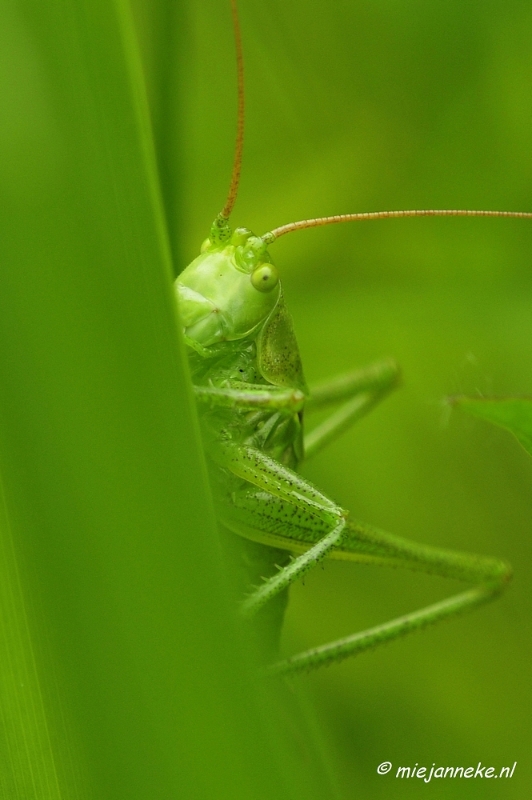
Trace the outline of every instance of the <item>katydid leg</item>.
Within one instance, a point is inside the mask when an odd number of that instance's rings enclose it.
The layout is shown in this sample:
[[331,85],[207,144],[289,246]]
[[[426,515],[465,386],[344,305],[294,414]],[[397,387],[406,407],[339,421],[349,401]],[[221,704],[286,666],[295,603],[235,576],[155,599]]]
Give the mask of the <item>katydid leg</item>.
[[378,393],[362,392],[343,404],[335,411],[329,415],[319,424],[304,436],[304,459],[307,460],[315,455],[332,441],[338,437],[352,425],[372,410],[385,396],[384,392]]
[[390,393],[399,383],[399,371],[395,362],[387,360],[373,364],[366,368],[335,377],[315,387],[311,387],[310,396],[305,406],[305,411],[312,411],[341,402],[342,405],[311,430],[304,438],[304,459],[310,458],[339,436],[353,424],[368,413]]
[[328,555],[335,548],[341,545],[346,530],[345,511],[298,474],[253,447],[237,447],[228,445],[223,452],[219,451],[218,457],[230,471],[261,491],[233,492],[231,508],[225,524],[232,529],[238,514],[240,521],[236,532],[243,534],[243,526],[257,534],[246,537],[271,545],[277,538],[283,549],[293,550],[294,541],[282,532],[299,530],[305,545],[301,554],[267,580],[242,603],[242,613],[246,616],[252,616],[269,601]]
[[251,616],[325,557],[346,559],[407,568],[476,584],[473,588],[458,595],[368,630],[311,650],[274,665],[271,670],[281,673],[309,670],[354,655],[446,618],[468,610],[495,597],[503,590],[511,575],[508,564],[496,559],[419,544],[352,520],[343,510],[299,475],[253,448],[233,448],[226,456],[226,464],[233,472],[251,485],[249,490],[234,491],[226,524],[235,532],[250,539],[301,554],[267,580],[244,601],[242,609],[245,616]]
[[470,610],[496,597],[504,587],[504,583],[494,583],[476,587],[437,603],[367,630],[303,652],[267,667],[265,672],[270,675],[293,674],[307,671],[341,661],[348,657],[353,656],[440,621]]
[[298,389],[288,388],[257,384],[241,384],[234,382],[229,386],[225,387],[203,386],[194,386],[194,392],[198,402],[207,403],[213,406],[246,409],[280,409],[297,412],[302,409],[305,402],[305,395]]
[[350,399],[360,393],[386,394],[399,384],[400,376],[399,368],[395,361],[389,359],[385,360],[336,376],[316,385],[311,386],[309,396],[305,406],[305,411],[309,412]]
[[[277,674],[286,674],[309,670],[353,656],[442,620],[470,610],[494,598],[503,591],[511,576],[511,568],[504,562],[496,559],[451,551],[415,543],[348,519],[346,532],[339,548],[330,555],[348,558],[350,553],[373,552],[377,562],[386,563],[469,582],[476,584],[473,588],[442,601],[372,628],[310,650],[273,665],[269,670]],[[379,560],[378,553],[385,557]]]

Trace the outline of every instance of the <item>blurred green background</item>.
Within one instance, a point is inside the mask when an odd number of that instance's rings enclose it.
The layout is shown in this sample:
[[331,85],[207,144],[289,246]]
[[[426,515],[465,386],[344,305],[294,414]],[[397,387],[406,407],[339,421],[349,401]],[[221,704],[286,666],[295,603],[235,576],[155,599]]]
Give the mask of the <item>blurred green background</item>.
[[[264,707],[274,706],[248,678],[222,599],[219,555],[203,484],[192,405],[180,364],[165,217],[176,265],[192,260],[225,198],[232,162],[236,116],[234,52],[229,0],[132,0],[143,60],[139,65],[127,0],[71,0],[58,6],[33,2],[3,4],[0,13],[2,276],[0,419],[2,494],[0,498],[2,642],[20,661],[2,658],[1,792],[10,798],[20,776],[41,800],[40,779],[51,797],[107,796],[169,797],[177,785],[183,797],[299,796],[327,795],[309,768],[303,782]],[[415,220],[331,227],[293,234],[272,247],[292,311],[309,382],[391,355],[403,367],[404,385],[391,399],[305,468],[305,474],[357,517],[414,540],[506,558],[515,566],[515,581],[506,595],[487,608],[297,681],[311,698],[343,797],[523,798],[530,795],[530,504],[532,461],[507,433],[449,410],[442,399],[451,393],[532,394],[531,227],[521,220]],[[258,233],[294,219],[342,212],[424,207],[531,209],[532,9],[526,2],[361,1],[332,3],[239,1],[245,51],[247,116],[242,186],[233,221]],[[287,654],[375,624],[449,595],[459,587],[433,577],[331,562],[293,589],[282,647]],[[498,768],[518,762],[512,780],[395,780],[397,766],[475,766],[478,762]],[[179,506],[184,500],[199,532],[195,537]],[[147,83],[155,149],[145,107],[143,72]],[[392,761],[393,773],[379,777],[376,767]],[[175,756],[189,752],[188,777]],[[286,718],[298,694],[288,689]]]
[[[272,247],[295,323],[309,382],[391,354],[403,368],[404,384],[400,391],[305,469],[305,474],[361,519],[419,541],[502,557],[514,564],[515,580],[507,594],[491,606],[303,679],[313,697],[345,797],[525,797],[530,793],[531,526],[532,461],[508,434],[446,410],[441,400],[451,393],[532,393],[532,230],[529,222],[494,220],[417,220],[336,226],[293,234]],[[269,0],[262,3],[240,0],[244,47],[247,113],[242,183],[233,221],[260,233],[294,219],[344,212],[404,208],[494,208],[529,211],[532,206],[532,7],[519,0],[464,2],[338,0],[334,3]],[[204,0],[187,5],[188,50],[182,60],[186,238],[177,242],[184,265],[194,257],[225,197],[231,167],[236,113],[234,54],[229,6],[225,0]],[[454,592],[458,586],[435,578],[333,562],[293,589],[283,645],[287,653],[332,639],[417,608]],[[512,780],[433,780],[429,787],[376,774],[376,766],[387,759],[395,765],[518,765]]]

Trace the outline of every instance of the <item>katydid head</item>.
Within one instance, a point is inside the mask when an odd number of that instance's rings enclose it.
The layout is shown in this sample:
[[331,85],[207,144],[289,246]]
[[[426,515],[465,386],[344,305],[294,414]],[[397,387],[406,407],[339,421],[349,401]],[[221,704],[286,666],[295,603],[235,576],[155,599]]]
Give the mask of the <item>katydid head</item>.
[[191,346],[201,350],[221,342],[243,339],[259,331],[278,303],[281,291],[278,273],[267,251],[266,243],[247,229],[238,228],[224,242],[213,242],[209,239],[203,244],[201,254],[181,273],[176,282],[176,287],[185,336]]
[[281,293],[278,274],[267,251],[267,242],[243,227],[232,231],[229,224],[229,218],[237,196],[241,167],[244,136],[244,93],[242,47],[236,0],[231,0],[237,62],[238,92],[238,112],[235,154],[229,192],[224,206],[211,227],[210,238],[203,244],[200,255],[181,274],[175,283],[186,342],[206,357],[210,346],[226,341],[240,340],[258,333],[278,303]]

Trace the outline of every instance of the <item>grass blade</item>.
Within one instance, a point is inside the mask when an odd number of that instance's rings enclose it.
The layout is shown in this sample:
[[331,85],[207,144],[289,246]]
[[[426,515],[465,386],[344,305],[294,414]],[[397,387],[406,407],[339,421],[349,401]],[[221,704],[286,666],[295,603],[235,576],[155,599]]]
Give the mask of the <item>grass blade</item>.
[[224,591],[222,565],[171,289],[171,266],[141,73],[127,3],[98,0],[51,5],[31,2],[4,4],[0,12],[0,130],[2,211],[0,233],[3,248],[0,301],[0,473],[4,495],[2,509],[4,613],[2,659],[10,675],[3,688],[13,701],[2,705],[4,730],[9,740],[2,753],[5,797],[55,800],[59,798],[261,798],[301,796],[298,770],[279,744],[276,723],[250,673]]

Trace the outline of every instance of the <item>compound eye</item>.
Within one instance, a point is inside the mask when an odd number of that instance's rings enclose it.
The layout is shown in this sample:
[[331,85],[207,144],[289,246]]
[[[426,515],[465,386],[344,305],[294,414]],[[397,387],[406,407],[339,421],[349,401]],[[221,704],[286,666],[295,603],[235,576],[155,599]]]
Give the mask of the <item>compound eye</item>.
[[274,289],[277,285],[279,281],[279,276],[277,270],[273,264],[263,263],[258,266],[253,272],[251,276],[252,285],[259,291],[267,293]]

